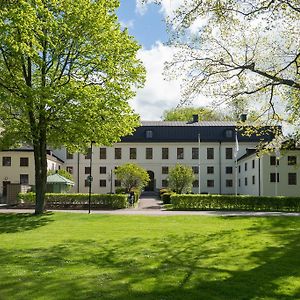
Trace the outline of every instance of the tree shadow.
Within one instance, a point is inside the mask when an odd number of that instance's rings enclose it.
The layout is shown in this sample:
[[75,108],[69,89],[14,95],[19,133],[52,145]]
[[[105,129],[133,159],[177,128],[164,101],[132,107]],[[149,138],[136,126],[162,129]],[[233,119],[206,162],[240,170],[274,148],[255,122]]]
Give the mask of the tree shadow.
[[49,212],[47,212],[42,215],[37,215],[26,213],[14,214],[16,213],[7,214],[9,213],[1,214],[0,212],[0,234],[5,233],[13,233],[26,231],[35,229],[46,225],[54,220],[50,218],[53,213]]
[[[299,220],[280,220],[275,219],[259,220],[245,232],[245,239],[249,239],[258,234],[269,234],[277,241],[276,246],[268,244],[260,250],[251,251],[244,254],[235,255],[235,249],[243,250],[232,238],[241,233],[234,229],[220,229],[218,233],[196,234],[190,233],[165,235],[161,238],[134,237],[129,239],[97,241],[92,239],[78,240],[72,239],[48,248],[35,248],[23,250],[0,250],[0,264],[2,268],[0,275],[0,289],[4,299],[9,299],[9,295],[16,299],[111,299],[115,300],[134,299],[152,300],[212,299],[280,299],[292,300],[300,298],[300,286],[296,282],[300,277],[300,241]],[[282,283],[289,278],[295,278],[295,285],[282,290]],[[247,268],[242,264],[247,260]],[[248,242],[249,248],[254,245]]]

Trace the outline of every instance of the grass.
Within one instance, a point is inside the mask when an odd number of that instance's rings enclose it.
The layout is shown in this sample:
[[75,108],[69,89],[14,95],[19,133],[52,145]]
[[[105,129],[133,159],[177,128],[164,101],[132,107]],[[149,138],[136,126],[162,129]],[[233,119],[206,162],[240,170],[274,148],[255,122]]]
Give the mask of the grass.
[[0,214],[0,299],[24,300],[29,299],[111,299],[115,300],[138,299],[146,300],[221,299],[300,299],[300,217],[223,217],[177,216],[165,217],[92,215],[56,213],[43,216]]

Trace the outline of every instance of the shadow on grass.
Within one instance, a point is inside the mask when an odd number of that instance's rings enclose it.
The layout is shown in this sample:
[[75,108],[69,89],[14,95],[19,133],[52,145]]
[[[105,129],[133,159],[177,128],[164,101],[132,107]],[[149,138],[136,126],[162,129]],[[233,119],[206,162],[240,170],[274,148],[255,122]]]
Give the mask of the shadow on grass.
[[37,215],[26,213],[27,214],[22,213],[18,214],[11,213],[13,214],[6,214],[8,213],[3,214],[2,215],[0,211],[0,234],[5,233],[13,233],[31,230],[44,226],[53,221],[50,217],[53,214],[50,212],[48,212],[42,215],[37,216]]
[[[242,234],[233,230],[220,229],[219,233],[201,234],[167,235],[162,238],[133,238],[120,240],[96,241],[91,239],[79,240],[69,240],[49,248],[35,248],[28,250],[0,250],[0,264],[2,268],[0,275],[0,288],[3,299],[111,299],[115,300],[136,299],[150,300],[213,299],[281,299],[292,300],[300,298],[299,280],[300,276],[300,240],[299,221],[268,219],[268,222],[261,220],[244,234],[249,243],[241,243]],[[257,233],[255,227],[262,228],[260,233],[272,236],[277,242],[253,251],[243,247],[254,247],[255,239],[251,240]]]

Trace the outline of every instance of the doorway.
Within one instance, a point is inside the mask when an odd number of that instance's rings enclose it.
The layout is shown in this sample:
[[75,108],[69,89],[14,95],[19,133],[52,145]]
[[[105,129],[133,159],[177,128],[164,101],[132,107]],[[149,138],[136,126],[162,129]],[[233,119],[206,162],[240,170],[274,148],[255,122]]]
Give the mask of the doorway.
[[147,172],[149,176],[150,180],[148,184],[145,188],[145,191],[154,191],[155,187],[155,185],[154,172],[152,171],[147,171]]
[[5,197],[7,196],[7,186],[12,182],[8,181],[3,181],[3,191],[2,196]]

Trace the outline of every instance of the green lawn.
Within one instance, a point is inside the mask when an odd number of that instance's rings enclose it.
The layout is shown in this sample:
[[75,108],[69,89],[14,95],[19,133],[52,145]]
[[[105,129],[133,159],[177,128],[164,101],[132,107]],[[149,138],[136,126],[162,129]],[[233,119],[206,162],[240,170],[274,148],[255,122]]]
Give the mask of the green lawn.
[[152,300],[219,299],[300,299],[300,218],[292,217],[214,217],[192,216],[160,217],[93,215],[56,213],[39,217],[26,215],[10,215],[0,214],[0,299],[9,300],[44,299],[114,299],[118,300],[133,299]]

